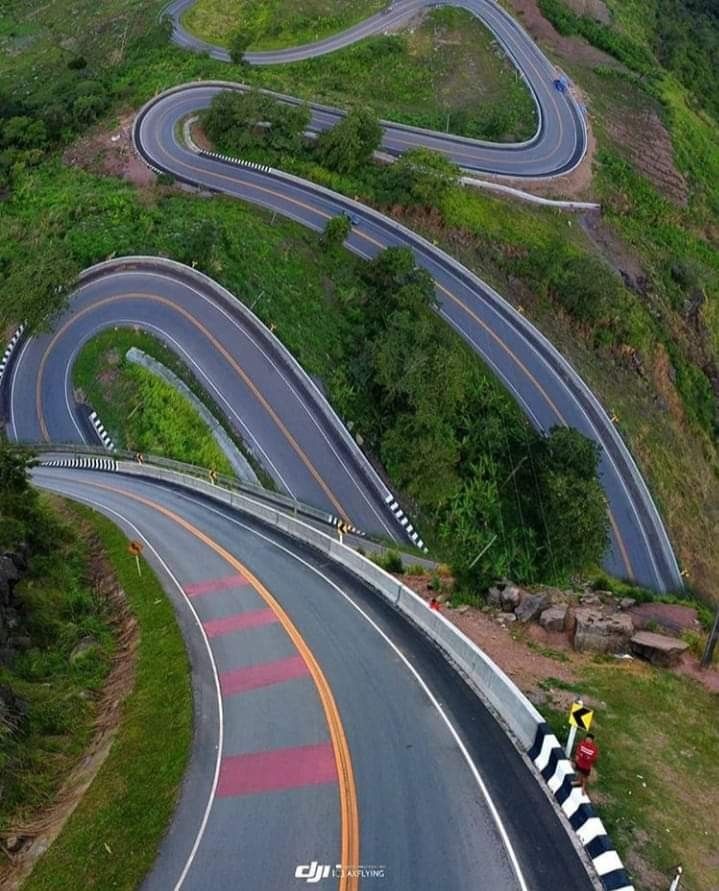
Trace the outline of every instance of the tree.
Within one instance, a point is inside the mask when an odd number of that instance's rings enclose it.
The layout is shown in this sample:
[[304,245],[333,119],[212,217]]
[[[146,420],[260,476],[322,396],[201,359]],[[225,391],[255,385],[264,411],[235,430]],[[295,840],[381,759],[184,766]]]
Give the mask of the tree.
[[404,204],[437,207],[450,189],[459,182],[460,169],[443,155],[425,148],[416,148],[405,153],[386,169],[385,178],[388,200]]
[[351,173],[370,161],[375,150],[379,147],[382,136],[382,129],[376,114],[369,108],[357,108],[347,113],[335,126],[321,134],[317,142],[316,150],[321,163],[328,168],[341,173]]
[[47,547],[51,541],[43,541],[47,530],[45,519],[39,506],[37,492],[29,483],[29,471],[36,463],[32,453],[21,447],[8,443],[6,439],[0,435],[0,512],[0,548],[11,549],[22,542]]
[[329,249],[337,248],[341,246],[350,234],[352,227],[351,219],[345,214],[341,214],[328,220],[323,233],[322,240],[324,246]]
[[248,64],[245,58],[245,54],[254,39],[254,35],[245,31],[235,31],[230,36],[228,43],[228,48],[231,60],[235,64],[240,65],[244,65]]
[[[606,498],[598,480],[599,446],[575,429],[564,427],[554,427],[547,437],[537,436],[530,446],[530,466],[524,465],[520,486],[526,494],[538,489],[536,496],[526,497],[525,511],[537,529],[543,532],[542,575],[558,582],[594,567],[601,562],[609,542],[609,523]],[[529,479],[530,472],[535,480],[534,488]]]
[[309,122],[310,114],[307,105],[295,106],[284,103],[256,90],[241,91],[230,90],[219,93],[203,116],[203,126],[207,135],[218,145],[230,151],[240,151],[263,145],[268,146],[278,151],[294,152],[300,148],[304,132]]

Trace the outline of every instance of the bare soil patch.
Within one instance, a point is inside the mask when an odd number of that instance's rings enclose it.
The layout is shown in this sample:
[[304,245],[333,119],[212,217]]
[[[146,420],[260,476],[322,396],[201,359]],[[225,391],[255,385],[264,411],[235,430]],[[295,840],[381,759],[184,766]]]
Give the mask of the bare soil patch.
[[508,0],[509,7],[517,16],[534,39],[568,61],[582,63],[588,65],[618,65],[615,59],[604,52],[594,47],[583,39],[561,35],[547,19],[541,13],[536,0]]
[[[536,623],[520,624],[513,622],[499,622],[495,613],[471,606],[449,607],[444,602],[440,607],[445,617],[473,641],[534,701],[548,701],[546,686],[540,683],[550,677],[569,683],[576,682],[583,668],[595,662],[595,654],[575,652],[568,632],[548,632]],[[665,633],[678,633],[684,629],[697,630],[696,612],[693,608],[670,604],[649,603],[633,608],[649,619],[653,617],[657,624],[665,623]],[[691,677],[711,692],[719,692],[719,668],[700,670],[697,658],[687,653],[673,672]],[[430,577],[405,575],[396,578],[428,601],[438,595],[430,587]],[[561,689],[549,690],[549,699],[555,707],[564,707],[573,699],[572,693]],[[452,579],[447,579],[446,586],[451,589]],[[646,664],[637,659],[637,665]]]
[[631,162],[637,170],[648,178],[661,194],[680,206],[688,206],[688,183],[674,164],[674,150],[669,133],[661,120],[657,109],[651,104],[632,107],[627,103],[618,102],[604,111],[603,119],[609,137],[624,148]]
[[119,177],[141,187],[151,185],[156,177],[136,154],[132,145],[132,126],[136,113],[134,109],[121,114],[116,127],[110,128],[94,128],[68,148],[63,155],[64,162],[70,166],[76,166],[93,173]]

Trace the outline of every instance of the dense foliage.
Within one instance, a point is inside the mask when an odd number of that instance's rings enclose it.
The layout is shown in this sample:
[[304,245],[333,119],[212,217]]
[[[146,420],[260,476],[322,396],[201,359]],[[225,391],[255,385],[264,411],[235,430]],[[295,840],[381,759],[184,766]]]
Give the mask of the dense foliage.
[[248,90],[247,92],[229,91],[218,94],[203,117],[203,125],[210,138],[219,143],[232,143],[239,151],[262,143],[278,151],[288,151],[299,150],[303,133],[311,119],[307,105],[296,106],[280,103],[257,90]]
[[317,154],[320,161],[325,166],[340,173],[349,173],[360,168],[368,163],[379,146],[382,138],[382,129],[376,114],[369,108],[357,108],[351,110],[333,127],[323,132],[318,139]]
[[30,452],[11,445],[0,434],[0,549],[11,550],[23,543],[35,550],[43,551],[48,548],[53,536],[53,525],[46,512],[41,509],[37,492],[29,483],[29,471],[36,461]]
[[465,581],[480,585],[503,575],[525,581],[559,581],[599,563],[606,547],[608,526],[605,498],[597,480],[598,448],[575,431],[556,427],[547,438],[532,429],[466,346],[435,313],[434,283],[426,272],[416,267],[410,250],[387,249],[363,271],[368,292],[361,317],[361,336],[353,338],[346,385],[352,390],[355,415],[392,476],[435,531],[435,535]]

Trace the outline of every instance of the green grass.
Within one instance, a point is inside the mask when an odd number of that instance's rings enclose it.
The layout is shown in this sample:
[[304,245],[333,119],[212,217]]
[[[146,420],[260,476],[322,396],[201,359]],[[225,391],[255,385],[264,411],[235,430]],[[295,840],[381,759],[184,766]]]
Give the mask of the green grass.
[[192,733],[192,703],[187,656],[171,605],[148,565],[142,560],[142,577],[138,577],[134,559],[127,554],[127,539],[110,521],[82,507],[72,507],[81,522],[92,525],[110,559],[138,623],[140,634],[134,689],[123,705],[121,725],[106,761],[55,843],[38,863],[23,888],[29,891],[75,891],[79,887],[90,889],[135,889],[151,865],[174,809],[178,790],[188,758]]
[[394,34],[369,38],[352,47],[319,58],[293,64],[249,69],[243,76],[244,80],[285,93],[342,107],[360,104],[370,105],[381,118],[461,135],[497,140],[520,141],[534,134],[537,125],[535,108],[528,91],[514,67],[501,52],[489,32],[479,20],[464,10],[444,8],[430,12],[418,28]]
[[180,461],[214,469],[220,473],[232,475],[232,467],[204,422],[197,414],[189,401],[162,379],[145,368],[127,361],[125,355],[130,346],[138,346],[136,336],[129,330],[105,332],[89,341],[78,355],[73,374],[73,386],[98,413],[116,446],[134,451],[170,457]]
[[[9,732],[5,724],[0,723],[0,773],[3,777],[0,801],[0,831],[29,819],[36,810],[50,801],[89,741],[97,708],[95,695],[99,693],[107,676],[116,644],[108,607],[92,589],[88,573],[90,555],[86,536],[75,532],[64,518],[61,523],[54,514],[47,517],[52,524],[47,531],[57,544],[47,554],[32,556],[27,573],[15,590],[22,624],[17,633],[29,639],[29,647],[20,651],[10,663],[0,665],[0,684],[9,685],[25,704],[27,711],[16,733]],[[97,645],[72,663],[70,657],[76,645],[85,637],[91,637]],[[44,505],[43,512],[51,514],[49,506]]]
[[[548,679],[544,688],[560,687],[580,693],[596,704],[593,728],[601,753],[592,790],[599,801],[599,812],[623,857],[633,871],[637,891],[665,891],[677,864],[683,864],[687,889],[713,888],[719,886],[719,873],[711,824],[719,773],[716,753],[719,749],[719,728],[716,697],[689,679],[639,663],[618,665],[612,660],[599,659],[582,670],[575,685],[560,685]],[[566,714],[548,710],[547,715],[563,741],[567,734]]]
[[238,30],[254,35],[251,49],[271,49],[305,44],[338,33],[363,20],[387,5],[383,0],[287,0],[283,2],[276,0],[199,0],[183,15],[183,24],[191,32],[211,43],[226,47],[229,35]]
[[181,359],[158,340],[145,332],[129,329],[102,332],[86,344],[77,356],[72,382],[99,413],[117,446],[165,456],[232,474],[232,469],[207,427],[199,418],[187,400],[150,372],[127,361],[125,355],[132,346],[155,358],[179,377],[212,413],[252,465],[265,486],[274,489],[274,482],[258,463],[241,438],[226,420],[221,411]]

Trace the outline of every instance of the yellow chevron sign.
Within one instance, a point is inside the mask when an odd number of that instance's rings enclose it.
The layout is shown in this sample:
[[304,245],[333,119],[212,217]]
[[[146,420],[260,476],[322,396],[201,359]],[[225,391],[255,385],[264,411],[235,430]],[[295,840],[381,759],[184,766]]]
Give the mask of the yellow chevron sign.
[[593,711],[581,704],[576,702],[571,705],[568,720],[569,724],[585,731],[589,731],[593,716]]

